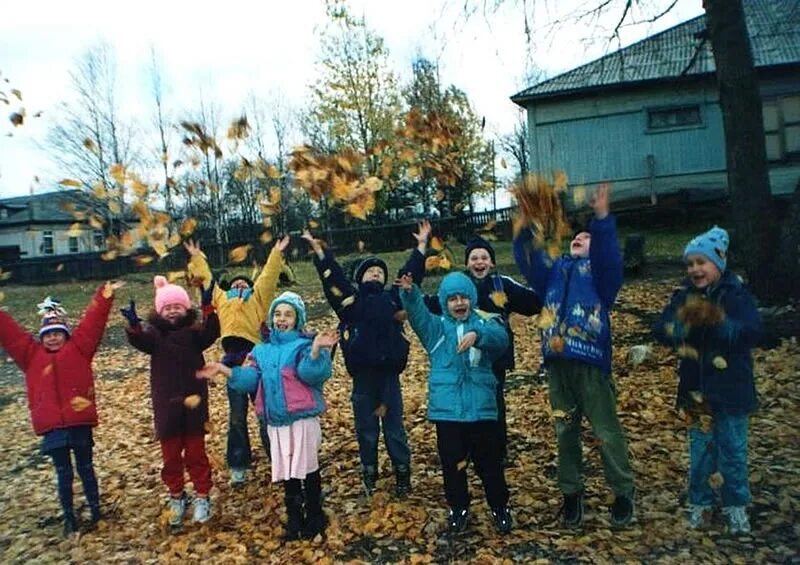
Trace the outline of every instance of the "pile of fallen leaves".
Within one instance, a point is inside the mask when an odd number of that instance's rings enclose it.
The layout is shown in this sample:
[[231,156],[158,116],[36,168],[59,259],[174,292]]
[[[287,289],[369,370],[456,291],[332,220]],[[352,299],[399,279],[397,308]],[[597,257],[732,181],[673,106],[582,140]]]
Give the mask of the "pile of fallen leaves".
[[[95,363],[101,425],[96,429],[95,461],[106,517],[96,530],[64,540],[52,464],[38,452],[39,441],[31,431],[23,385],[18,372],[10,361],[0,367],[0,434],[4,456],[0,461],[0,548],[4,562],[194,562],[204,560],[229,563],[272,562],[292,563],[373,562],[439,563],[455,561],[592,562],[784,562],[797,559],[800,498],[800,425],[800,347],[795,340],[784,340],[777,349],[755,351],[761,408],[752,418],[750,441],[751,516],[753,534],[733,539],[725,534],[720,515],[708,531],[689,531],[684,514],[687,459],[685,426],[674,410],[676,356],[666,348],[650,345],[649,327],[670,293],[674,281],[638,281],[624,286],[613,319],[615,338],[614,367],[621,420],[627,433],[637,487],[637,522],[624,530],[611,529],[607,509],[612,497],[603,479],[598,446],[587,426],[584,434],[587,518],[581,531],[562,530],[558,515],[561,498],[555,483],[556,453],[546,387],[538,372],[540,358],[536,318],[512,317],[518,354],[518,370],[507,378],[507,397],[512,465],[507,471],[516,528],[505,538],[496,534],[474,468],[470,468],[473,518],[468,534],[455,540],[440,535],[447,515],[432,424],[426,420],[426,356],[414,337],[408,369],[402,377],[406,425],[412,450],[414,492],[405,500],[394,499],[391,466],[381,445],[381,474],[377,493],[368,501],[363,494],[350,400],[351,384],[337,353],[334,377],[324,386],[329,408],[323,419],[322,468],[324,503],[330,522],[326,538],[283,544],[281,538],[284,516],[282,487],[269,483],[269,463],[261,448],[254,419],[249,426],[256,459],[246,487],[230,488],[224,461],[228,403],[223,386],[211,386],[212,429],[207,440],[214,470],[213,519],[206,525],[194,526],[188,516],[182,531],[172,532],[167,525],[166,492],[160,478],[160,450],[154,437],[148,385],[148,358],[125,345],[120,319],[113,318]],[[330,327],[336,323],[316,286],[298,289],[307,301],[314,330]],[[76,504],[88,515],[76,476]]]

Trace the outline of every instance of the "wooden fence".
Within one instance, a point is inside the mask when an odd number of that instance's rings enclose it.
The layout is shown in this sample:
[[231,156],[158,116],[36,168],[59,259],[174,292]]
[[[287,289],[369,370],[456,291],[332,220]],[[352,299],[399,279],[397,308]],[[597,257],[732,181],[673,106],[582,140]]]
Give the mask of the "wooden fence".
[[[3,271],[13,273],[7,283],[14,284],[50,284],[75,280],[108,280],[135,273],[161,273],[184,269],[187,261],[186,253],[179,248],[161,260],[155,260],[145,265],[138,265],[134,259],[138,255],[147,254],[149,249],[143,249],[126,256],[103,262],[100,253],[87,253],[27,259],[14,262],[1,262]],[[361,225],[342,229],[322,230],[315,235],[326,240],[333,250],[341,254],[356,252],[359,241],[363,241],[368,252],[377,253],[410,248],[415,244],[411,234],[417,230],[417,224],[414,220],[380,225]],[[201,230],[196,234],[211,264],[216,267],[227,264],[230,250],[246,244],[252,244],[252,258],[263,265],[272,243],[264,245],[258,240],[263,228],[261,224],[233,226],[226,234],[227,243],[215,243],[213,234]],[[465,241],[493,221],[497,222],[494,232],[500,239],[510,238],[512,207],[495,211],[478,212],[460,217],[451,217],[432,220],[434,234]],[[306,242],[299,237],[300,233],[292,233],[292,240],[286,255],[289,261],[300,261],[309,259],[309,250]]]

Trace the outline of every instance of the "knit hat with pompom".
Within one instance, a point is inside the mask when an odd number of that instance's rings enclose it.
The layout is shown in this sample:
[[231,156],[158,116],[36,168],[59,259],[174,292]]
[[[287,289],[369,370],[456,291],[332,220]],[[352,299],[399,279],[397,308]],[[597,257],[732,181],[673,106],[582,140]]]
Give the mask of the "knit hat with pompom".
[[157,313],[160,314],[164,307],[170,304],[179,304],[184,306],[187,310],[191,308],[191,300],[186,290],[180,286],[168,283],[167,279],[163,276],[158,275],[154,277],[155,295],[155,308]]

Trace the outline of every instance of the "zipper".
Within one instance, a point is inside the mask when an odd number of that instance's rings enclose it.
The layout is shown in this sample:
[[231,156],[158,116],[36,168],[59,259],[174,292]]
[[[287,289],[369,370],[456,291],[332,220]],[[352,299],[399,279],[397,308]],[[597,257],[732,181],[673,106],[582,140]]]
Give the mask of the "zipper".
[[63,415],[63,408],[61,396],[59,390],[59,382],[58,375],[56,367],[54,360],[57,355],[57,351],[56,353],[49,353],[51,360],[50,364],[52,368],[54,389],[55,394],[58,405],[59,415],[61,427],[63,428],[65,423]]

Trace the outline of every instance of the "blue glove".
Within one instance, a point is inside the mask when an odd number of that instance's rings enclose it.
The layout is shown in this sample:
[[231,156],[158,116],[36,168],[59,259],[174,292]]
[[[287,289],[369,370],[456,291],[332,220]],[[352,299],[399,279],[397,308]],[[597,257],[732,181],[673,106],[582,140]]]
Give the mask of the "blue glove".
[[216,284],[216,280],[212,279],[210,283],[208,288],[201,291],[201,306],[204,307],[211,305],[213,297],[214,288]]
[[130,303],[128,308],[121,308],[120,311],[123,316],[128,322],[131,327],[135,327],[139,325],[142,320],[137,315],[135,307],[135,302],[131,298]]

